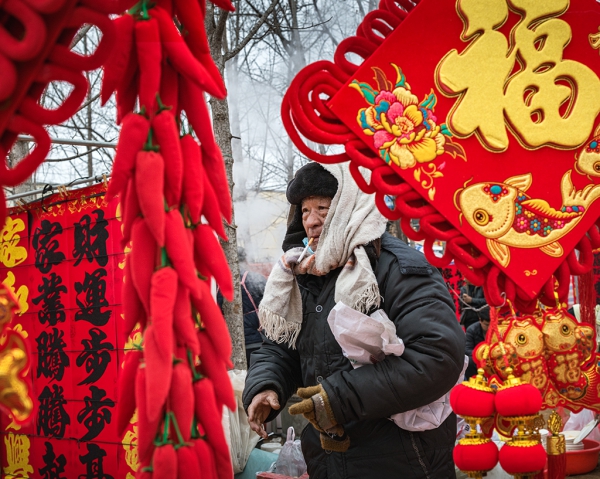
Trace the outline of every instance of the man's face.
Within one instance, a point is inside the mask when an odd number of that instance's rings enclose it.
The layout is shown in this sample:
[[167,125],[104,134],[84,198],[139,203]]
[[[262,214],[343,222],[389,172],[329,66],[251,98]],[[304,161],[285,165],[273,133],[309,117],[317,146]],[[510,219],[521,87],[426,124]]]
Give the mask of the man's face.
[[490,322],[488,321],[480,320],[480,322],[483,332],[487,332],[488,328],[489,328]]
[[332,198],[319,196],[312,196],[304,199],[301,205],[302,219],[302,223],[309,240],[313,238],[311,249],[316,251],[324,222],[328,213]]

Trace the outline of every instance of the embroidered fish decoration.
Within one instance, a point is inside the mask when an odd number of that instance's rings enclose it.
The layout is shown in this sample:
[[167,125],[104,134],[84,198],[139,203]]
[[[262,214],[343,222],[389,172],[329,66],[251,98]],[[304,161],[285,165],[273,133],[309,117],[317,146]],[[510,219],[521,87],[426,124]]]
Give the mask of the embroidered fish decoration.
[[465,187],[457,192],[458,198],[457,206],[461,212],[461,216],[481,235],[486,238],[486,245],[492,257],[505,268],[510,262],[510,247],[519,248],[535,248],[552,257],[559,257],[563,255],[563,249],[558,240],[563,237],[577,225],[589,207],[600,195],[600,185],[588,185],[578,192],[571,181],[571,169],[565,173],[561,181],[562,207],[558,210],[553,208],[544,199],[532,199],[526,193],[532,183],[531,173],[512,177],[497,183],[479,183]]
[[591,176],[600,177],[600,124],[596,129],[593,137],[577,155],[575,165],[575,169],[578,173]]

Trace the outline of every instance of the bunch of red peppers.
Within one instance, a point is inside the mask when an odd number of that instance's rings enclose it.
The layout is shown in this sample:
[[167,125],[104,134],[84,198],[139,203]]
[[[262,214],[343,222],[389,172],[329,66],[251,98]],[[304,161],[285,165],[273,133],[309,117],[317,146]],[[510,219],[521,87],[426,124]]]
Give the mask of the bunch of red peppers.
[[[101,96],[104,103],[116,91],[117,120],[122,126],[107,197],[121,196],[123,227],[123,247],[131,242],[131,251],[126,261],[123,297],[125,340],[138,323],[144,332],[141,348],[127,353],[118,388],[118,430],[122,435],[138,407],[138,455],[140,464],[136,478],[194,477],[227,479],[233,477],[229,450],[221,423],[223,405],[233,409],[237,407],[227,369],[231,367],[231,341],[225,321],[211,294],[210,279],[215,279],[225,297],[231,300],[233,293],[231,274],[216,234],[226,240],[222,219],[231,222],[232,206],[223,158],[215,140],[204,93],[223,99],[226,93],[223,81],[211,58],[204,26],[205,0],[159,0],[155,2],[143,1],[115,20],[117,47],[105,66]],[[222,8],[233,9],[228,0],[214,2]],[[184,132],[183,112],[191,128]]]

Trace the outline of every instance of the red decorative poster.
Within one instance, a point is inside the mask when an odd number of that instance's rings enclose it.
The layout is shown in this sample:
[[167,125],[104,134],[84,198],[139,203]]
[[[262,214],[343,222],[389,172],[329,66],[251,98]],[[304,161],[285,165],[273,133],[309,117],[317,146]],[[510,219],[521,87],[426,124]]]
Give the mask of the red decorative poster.
[[135,429],[132,424],[123,441],[116,433],[117,380],[124,356],[132,346],[120,344],[121,302],[124,256],[120,246],[121,234],[117,200],[104,204],[104,186],[94,186],[63,195],[54,195],[25,210],[13,211],[1,233],[0,280],[15,292],[21,307],[12,324],[28,338],[31,352],[30,384],[36,405],[31,423],[20,427],[3,414],[0,424],[2,435],[2,467],[5,477],[58,477],[95,479],[132,478],[137,467],[137,455],[132,445],[136,442]]
[[[420,218],[420,230],[411,232],[409,222],[403,220],[403,228],[412,239],[425,239],[425,251],[433,265],[443,267],[455,258],[462,272],[478,285],[487,280],[486,295],[492,304],[502,304],[501,291],[514,300],[516,294],[525,310],[537,307],[536,297],[544,291],[546,304],[554,304],[552,275],[560,278],[560,298],[567,298],[570,274],[579,274],[592,266],[591,244],[600,245],[595,223],[600,213],[600,127],[597,117],[600,110],[600,5],[594,0],[486,0],[422,0],[408,13],[398,6],[409,2],[387,0],[360,25],[357,35],[341,43],[333,63],[319,62],[309,66],[296,77],[284,101],[283,111],[287,130],[305,154],[320,162],[350,161],[354,176],[366,191],[398,196],[396,211],[387,210],[378,197],[379,206],[389,218]],[[343,144],[346,152],[328,156],[309,151],[299,134],[318,143]],[[447,256],[436,259],[427,244],[438,238],[447,242]],[[373,171],[371,183],[359,178],[358,165]],[[352,63],[357,54],[365,61]]]

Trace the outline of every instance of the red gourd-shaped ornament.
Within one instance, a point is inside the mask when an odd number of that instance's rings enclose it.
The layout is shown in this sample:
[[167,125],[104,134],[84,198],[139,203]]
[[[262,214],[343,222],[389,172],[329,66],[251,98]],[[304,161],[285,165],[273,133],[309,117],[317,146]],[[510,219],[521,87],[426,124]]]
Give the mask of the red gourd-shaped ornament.
[[456,466],[471,478],[481,479],[489,470],[494,468],[498,461],[498,450],[496,444],[487,437],[478,431],[478,426],[485,422],[489,422],[495,414],[494,397],[494,391],[487,384],[483,369],[478,369],[478,374],[454,388],[450,396],[450,403],[455,413],[463,417],[470,429],[464,438],[460,440],[454,449],[453,456]]
[[507,368],[508,377],[501,388],[497,391],[495,399],[495,407],[498,414],[511,423],[510,432],[517,428],[517,433],[500,449],[499,456],[500,464],[507,473],[514,475],[516,479],[526,479],[531,478],[544,469],[546,462],[546,453],[540,441],[539,433],[537,429],[540,417],[538,413],[542,404],[542,398],[538,389],[532,385],[524,382],[512,375],[512,368]]

